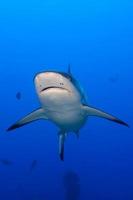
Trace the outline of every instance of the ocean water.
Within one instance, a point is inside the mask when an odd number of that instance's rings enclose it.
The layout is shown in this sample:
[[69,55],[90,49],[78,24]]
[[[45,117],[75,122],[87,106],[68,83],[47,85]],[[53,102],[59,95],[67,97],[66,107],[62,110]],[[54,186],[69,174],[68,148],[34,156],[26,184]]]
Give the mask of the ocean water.
[[[133,1],[129,0],[66,0],[21,0],[19,1],[13,0],[0,1],[0,83],[1,87],[0,96],[0,200],[99,200],[133,200],[133,132],[132,128],[133,124],[133,16]],[[38,121],[11,132],[6,132],[6,129],[17,120],[39,107],[40,104],[36,95],[33,78],[37,72],[48,70],[55,70],[67,72],[68,64],[71,65],[73,75],[80,83],[83,87],[88,99],[89,104],[102,109],[117,116],[129,124],[130,128],[125,127],[102,119],[91,117],[80,132],[80,137],[78,141],[74,134],[69,135],[65,144],[65,161],[61,162],[58,155],[58,129],[55,125],[48,121]]]

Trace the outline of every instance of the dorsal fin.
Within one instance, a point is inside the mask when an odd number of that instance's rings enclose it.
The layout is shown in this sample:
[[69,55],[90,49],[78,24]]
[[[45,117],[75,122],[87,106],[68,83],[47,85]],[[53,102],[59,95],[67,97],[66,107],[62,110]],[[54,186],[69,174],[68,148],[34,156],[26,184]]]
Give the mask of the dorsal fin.
[[72,75],[70,74],[72,74],[71,71],[71,65],[69,63],[68,68],[68,74]]

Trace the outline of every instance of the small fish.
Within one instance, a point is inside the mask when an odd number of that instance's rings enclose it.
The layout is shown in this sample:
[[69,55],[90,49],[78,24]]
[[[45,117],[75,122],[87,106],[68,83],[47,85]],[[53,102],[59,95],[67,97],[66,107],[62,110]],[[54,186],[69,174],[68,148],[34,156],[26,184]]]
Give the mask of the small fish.
[[17,92],[16,97],[19,101],[20,100],[22,95],[21,96],[21,92]]
[[30,170],[29,171],[31,172],[36,168],[37,164],[37,160],[33,160],[31,166],[30,165]]
[[2,163],[4,165],[8,166],[12,165],[12,161],[4,159],[2,159],[1,161],[0,159],[0,163]]

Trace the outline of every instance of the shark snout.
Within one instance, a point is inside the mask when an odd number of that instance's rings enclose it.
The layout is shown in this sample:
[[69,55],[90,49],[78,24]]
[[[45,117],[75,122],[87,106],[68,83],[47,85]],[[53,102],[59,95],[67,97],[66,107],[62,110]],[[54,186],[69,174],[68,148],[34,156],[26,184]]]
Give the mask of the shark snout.
[[35,83],[38,93],[42,93],[43,91],[43,93],[49,90],[54,90],[55,92],[55,89],[65,90],[69,92],[71,91],[66,82],[66,78],[64,78],[61,74],[54,72],[43,72],[45,73],[41,73],[37,75],[35,79]]
[[59,81],[60,78],[56,73],[52,72],[43,72],[45,73],[41,73],[37,75],[35,79],[35,83],[38,85],[42,85],[41,84],[46,86],[51,84],[52,86],[52,84],[55,85],[58,79]]
[[54,78],[53,73],[47,72],[43,73],[41,73],[36,76],[35,79],[35,84],[38,91],[40,92],[51,86],[52,86],[56,85],[54,84],[54,80],[55,76]]
[[47,79],[45,80],[56,78],[57,77],[57,73],[53,72],[41,72],[43,73],[39,73],[36,77],[38,81],[41,81],[43,79]]

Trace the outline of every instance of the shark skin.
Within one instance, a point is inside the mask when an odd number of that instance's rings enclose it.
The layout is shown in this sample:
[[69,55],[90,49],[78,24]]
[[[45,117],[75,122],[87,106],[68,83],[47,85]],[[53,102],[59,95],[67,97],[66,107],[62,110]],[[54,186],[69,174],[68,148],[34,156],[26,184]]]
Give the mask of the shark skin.
[[11,131],[17,128],[21,127],[34,121],[42,119],[45,120],[49,120],[53,122],[60,130],[58,134],[59,138],[59,155],[61,160],[64,161],[64,146],[66,137],[69,132],[74,132],[79,138],[79,132],[82,127],[86,124],[88,117],[93,116],[104,118],[119,124],[129,127],[127,123],[101,110],[92,107],[88,105],[84,93],[80,87],[77,81],[72,75],[71,70],[69,64],[68,73],[62,72],[53,71],[49,71],[38,73],[35,77],[34,81],[37,95],[41,104],[41,107],[29,114],[25,117],[18,121],[7,129],[7,131]]

